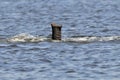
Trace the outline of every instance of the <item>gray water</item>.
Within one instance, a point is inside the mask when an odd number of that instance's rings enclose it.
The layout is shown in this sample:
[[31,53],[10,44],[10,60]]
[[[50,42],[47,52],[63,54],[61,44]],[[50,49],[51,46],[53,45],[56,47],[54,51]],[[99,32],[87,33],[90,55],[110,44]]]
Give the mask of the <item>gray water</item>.
[[70,42],[51,42],[47,41],[37,42],[23,42],[25,43],[17,42],[15,43],[3,41],[8,38],[12,37],[17,34],[26,33],[36,36],[40,36],[49,37],[51,34],[51,25],[50,27],[51,22],[55,22],[63,25],[62,30],[62,37],[64,38],[84,36],[98,36],[102,37],[109,36],[120,36],[120,0],[0,0],[0,80],[120,80],[120,40],[107,41],[97,42],[84,43]]

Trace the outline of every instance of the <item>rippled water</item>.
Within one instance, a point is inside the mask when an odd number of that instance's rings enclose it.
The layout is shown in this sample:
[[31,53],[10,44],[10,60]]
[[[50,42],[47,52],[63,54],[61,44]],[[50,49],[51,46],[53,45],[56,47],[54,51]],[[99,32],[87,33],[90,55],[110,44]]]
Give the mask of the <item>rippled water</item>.
[[77,0],[34,0],[0,0],[0,80],[119,80],[120,78],[120,41],[118,40],[98,42],[87,43],[65,42],[51,42],[47,41],[39,42],[32,43],[32,42],[17,43],[7,42],[5,40],[12,37],[17,34],[26,33],[36,36],[40,36],[49,37],[51,34],[51,29],[50,25],[52,21],[63,25],[62,34],[63,38],[67,38],[85,36],[98,36],[102,37],[109,36],[120,36],[120,8],[120,0]]

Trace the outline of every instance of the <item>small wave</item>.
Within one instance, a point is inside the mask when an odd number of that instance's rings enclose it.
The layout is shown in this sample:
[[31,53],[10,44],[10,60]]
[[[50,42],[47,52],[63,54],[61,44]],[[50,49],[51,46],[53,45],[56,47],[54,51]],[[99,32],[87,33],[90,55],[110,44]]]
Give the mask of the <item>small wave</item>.
[[37,36],[29,35],[31,34],[21,33],[23,34],[19,34],[12,37],[6,40],[9,42],[36,42],[47,41],[60,42],[90,42],[103,41],[107,41],[120,40],[120,36],[116,36],[104,37],[97,37],[92,36],[88,37],[90,36],[85,37],[87,36],[83,37],[84,36],[81,37],[67,38],[62,39],[61,41],[55,40],[51,40],[50,38]]
[[6,40],[9,42],[36,42],[45,41],[49,39],[44,37],[34,36],[29,34],[23,33],[16,35]]
[[90,42],[103,41],[109,41],[120,40],[120,36],[116,36],[104,37],[93,37],[89,36],[91,37],[80,37],[72,38],[68,38],[64,39],[64,41],[69,42]]

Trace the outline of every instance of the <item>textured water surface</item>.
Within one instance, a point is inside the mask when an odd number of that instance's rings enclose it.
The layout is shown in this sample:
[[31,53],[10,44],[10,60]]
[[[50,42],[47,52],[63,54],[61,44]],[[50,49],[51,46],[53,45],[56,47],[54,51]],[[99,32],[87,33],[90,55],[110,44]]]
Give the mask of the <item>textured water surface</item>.
[[[120,40],[118,39],[120,35],[120,14],[120,0],[99,0],[101,1],[95,0],[56,0],[0,0],[0,80],[120,80]],[[5,40],[10,39],[17,35],[24,33],[28,34],[30,39],[35,39],[35,36],[42,36],[42,38],[39,38],[40,40],[44,38],[45,39],[51,37],[51,25],[50,27],[51,22],[55,22],[63,25],[62,30],[62,35],[63,39],[68,39],[66,38],[73,39],[74,37],[74,41],[57,42],[51,41],[44,41],[30,42],[27,35],[27,41],[23,42],[11,42]],[[86,42],[73,42],[77,39],[83,37],[81,36],[98,37],[99,39],[104,38],[104,41]],[[114,36],[118,36],[117,38]],[[110,40],[112,36],[112,40]]]

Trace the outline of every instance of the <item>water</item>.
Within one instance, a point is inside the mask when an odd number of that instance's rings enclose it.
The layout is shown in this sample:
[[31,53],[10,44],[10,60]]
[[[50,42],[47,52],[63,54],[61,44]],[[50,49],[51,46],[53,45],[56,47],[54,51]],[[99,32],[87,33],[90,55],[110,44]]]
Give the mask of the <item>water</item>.
[[95,0],[59,0],[61,1],[55,0],[20,0],[22,1],[14,0],[0,0],[0,80],[119,80],[120,78],[120,53],[119,55],[120,49],[120,40],[105,41],[97,42],[99,41],[87,43],[73,42],[54,42],[50,41],[34,42],[8,42],[4,40],[8,39],[18,34],[25,33],[30,34],[34,36],[38,36],[49,37],[51,33],[51,29],[50,25],[52,21],[63,25],[62,34],[63,38],[67,38],[85,36],[98,36],[102,37],[111,36],[120,36],[120,30],[119,26],[120,18],[120,1],[118,0],[112,1],[114,0],[99,0],[101,1]]

